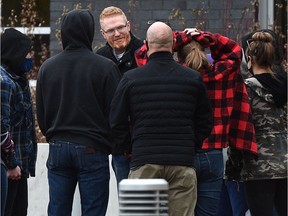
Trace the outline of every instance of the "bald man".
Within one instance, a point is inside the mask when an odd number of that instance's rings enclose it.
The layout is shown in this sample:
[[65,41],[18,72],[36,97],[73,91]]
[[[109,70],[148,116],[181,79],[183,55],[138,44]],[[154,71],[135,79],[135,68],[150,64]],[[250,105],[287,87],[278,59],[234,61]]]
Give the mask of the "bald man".
[[165,51],[163,52],[168,52],[172,53],[173,51],[173,33],[171,28],[167,25],[161,22],[156,22],[150,26],[147,31],[147,36],[146,47],[148,44],[147,54],[148,58],[152,53],[158,52]]
[[[203,82],[199,73],[187,67],[182,66],[175,61],[172,56],[173,36],[171,28],[162,22],[156,22],[150,26],[147,32],[147,39],[146,43],[148,51],[148,61],[146,65],[129,71],[124,74],[119,84],[111,104],[110,122],[116,147],[127,151],[132,142],[132,148],[131,169],[129,174],[129,178],[161,178],[166,180],[169,184],[169,216],[190,216],[194,215],[194,210],[197,198],[197,184],[196,173],[194,167],[194,163],[195,147],[201,148],[202,142],[210,133],[213,123],[212,111]],[[132,125],[132,130],[129,130],[129,117]]]

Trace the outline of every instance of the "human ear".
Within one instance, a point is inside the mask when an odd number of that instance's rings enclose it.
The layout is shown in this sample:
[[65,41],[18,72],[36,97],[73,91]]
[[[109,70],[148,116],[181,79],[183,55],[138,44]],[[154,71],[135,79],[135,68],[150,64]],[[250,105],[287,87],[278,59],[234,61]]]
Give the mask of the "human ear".
[[127,21],[127,28],[129,32],[130,30],[130,23],[131,22]]
[[252,65],[252,60],[250,56],[248,56],[247,59],[247,68],[250,69],[251,69]]
[[149,41],[145,40],[146,49],[148,52],[149,49],[148,42]]
[[107,37],[105,31],[102,29],[100,29],[100,32],[105,40],[107,40]]

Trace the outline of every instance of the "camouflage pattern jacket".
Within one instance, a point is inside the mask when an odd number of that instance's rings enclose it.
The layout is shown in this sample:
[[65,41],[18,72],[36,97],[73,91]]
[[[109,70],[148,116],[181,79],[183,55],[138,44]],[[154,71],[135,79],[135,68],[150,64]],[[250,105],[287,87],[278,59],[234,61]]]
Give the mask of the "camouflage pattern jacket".
[[245,80],[245,82],[250,100],[255,128],[256,134],[256,141],[258,145],[258,159],[256,160],[248,154],[243,154],[243,168],[241,174],[243,181],[251,180],[287,178],[287,107],[287,103],[282,107],[275,106],[272,96],[261,84],[256,78],[252,77]]

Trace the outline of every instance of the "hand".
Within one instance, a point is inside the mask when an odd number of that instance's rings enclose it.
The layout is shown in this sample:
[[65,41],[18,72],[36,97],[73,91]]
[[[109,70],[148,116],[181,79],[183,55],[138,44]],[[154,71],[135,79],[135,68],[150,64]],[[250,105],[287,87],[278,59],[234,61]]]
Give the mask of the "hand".
[[231,161],[229,160],[226,161],[225,172],[225,176],[226,176],[228,180],[240,180],[241,178],[241,169],[234,167]]
[[127,152],[124,153],[125,158],[128,160],[130,160],[132,156],[132,153],[127,151]]
[[21,179],[21,170],[19,166],[15,167],[17,168],[12,169],[8,169],[7,173],[7,177],[10,179],[14,180],[18,180]]
[[187,34],[190,34],[192,36],[199,35],[200,33],[199,29],[198,31],[197,28],[187,28],[183,31]]

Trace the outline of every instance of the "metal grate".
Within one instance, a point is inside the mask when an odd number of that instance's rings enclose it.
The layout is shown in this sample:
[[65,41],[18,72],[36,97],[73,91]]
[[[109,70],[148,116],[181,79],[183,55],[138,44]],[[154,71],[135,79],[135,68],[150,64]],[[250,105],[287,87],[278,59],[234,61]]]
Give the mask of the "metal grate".
[[119,187],[119,216],[164,216],[168,216],[168,183],[163,179],[125,179],[120,182]]

